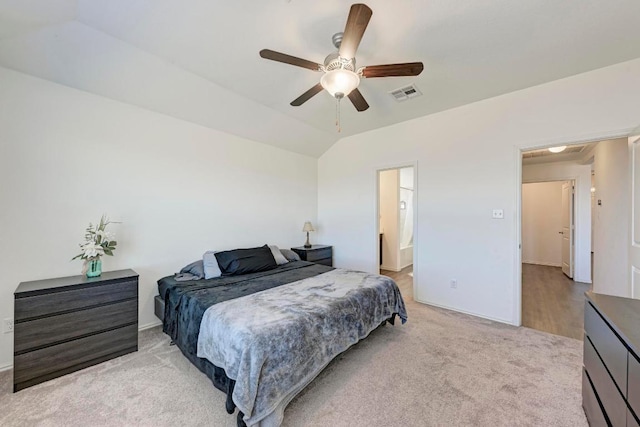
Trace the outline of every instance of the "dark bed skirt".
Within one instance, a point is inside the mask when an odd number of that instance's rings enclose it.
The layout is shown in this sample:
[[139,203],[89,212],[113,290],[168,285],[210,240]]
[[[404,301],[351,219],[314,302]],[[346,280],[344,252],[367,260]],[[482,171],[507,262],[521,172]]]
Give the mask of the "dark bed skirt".
[[[185,357],[202,372],[209,377],[216,388],[227,394],[227,411],[232,414],[234,409],[230,409],[229,401],[232,403],[231,396],[233,389],[234,381],[228,378],[225,372],[222,368],[216,366],[207,360],[197,357],[197,356],[184,351],[178,346]],[[154,299],[154,307],[155,315],[162,321],[164,322],[165,304],[158,294]]]

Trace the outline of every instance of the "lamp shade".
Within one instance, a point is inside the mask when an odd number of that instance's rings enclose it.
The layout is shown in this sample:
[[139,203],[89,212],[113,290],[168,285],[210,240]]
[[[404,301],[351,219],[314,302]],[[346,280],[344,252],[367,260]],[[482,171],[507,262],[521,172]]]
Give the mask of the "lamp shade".
[[334,69],[336,70],[327,71],[321,78],[320,82],[323,88],[329,92],[334,97],[340,92],[342,96],[346,96],[359,86],[360,79],[358,75],[352,71],[344,69]]
[[306,221],[304,225],[302,231],[305,232],[315,231],[310,221]]

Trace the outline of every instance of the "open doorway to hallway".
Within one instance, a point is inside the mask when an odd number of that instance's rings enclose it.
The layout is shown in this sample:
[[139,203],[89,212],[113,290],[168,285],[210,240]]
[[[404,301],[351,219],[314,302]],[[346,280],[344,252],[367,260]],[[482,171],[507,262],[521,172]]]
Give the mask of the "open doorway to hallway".
[[415,170],[412,166],[378,170],[378,215],[379,247],[378,251],[380,274],[390,277],[397,283],[404,298],[413,298],[413,266],[414,244],[415,202]]
[[626,169],[628,151],[627,138],[567,146],[560,150],[541,149],[522,153],[522,182],[521,195],[522,325],[547,332],[579,339],[583,338],[584,292],[591,290],[608,293],[609,282],[626,284],[626,269],[622,264],[628,257],[624,241],[629,232],[627,220],[629,185]]
[[522,326],[577,339],[583,339],[584,293],[591,289],[591,179],[593,158],[592,154],[596,143],[565,147],[562,151],[553,152],[548,149],[524,152],[522,158],[521,225],[522,261]]

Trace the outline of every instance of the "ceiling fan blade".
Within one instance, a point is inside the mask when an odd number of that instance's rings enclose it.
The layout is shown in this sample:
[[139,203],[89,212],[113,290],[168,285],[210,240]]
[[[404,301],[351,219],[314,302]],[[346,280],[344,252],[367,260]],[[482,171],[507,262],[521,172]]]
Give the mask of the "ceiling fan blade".
[[417,76],[423,71],[424,67],[423,62],[414,62],[412,63],[393,64],[370,66],[363,67],[362,75],[366,78],[402,76]]
[[357,49],[360,43],[367,26],[372,15],[372,10],[364,4],[355,4],[351,6],[340,47],[339,50],[339,55],[347,60],[355,57]]
[[317,94],[323,90],[322,84],[318,83],[300,96],[290,103],[291,106],[299,106],[301,105]]
[[348,97],[356,109],[357,111],[361,112],[367,110],[369,107],[369,105],[364,98],[359,90],[356,87],[348,96]]
[[267,49],[260,50],[260,57],[267,59],[292,65],[300,67],[309,69],[313,71],[321,71],[321,65],[317,63],[282,53]]

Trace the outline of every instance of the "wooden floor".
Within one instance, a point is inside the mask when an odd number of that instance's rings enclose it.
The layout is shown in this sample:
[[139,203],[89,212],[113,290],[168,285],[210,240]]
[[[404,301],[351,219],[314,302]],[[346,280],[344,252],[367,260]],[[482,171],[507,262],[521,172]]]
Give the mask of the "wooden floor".
[[408,274],[413,272],[413,267],[412,265],[403,269],[399,272],[397,272],[386,270],[380,270],[380,274],[387,276],[393,279],[397,284],[404,299],[406,300],[413,299],[413,277]]
[[[555,334],[583,340],[584,299],[584,293],[592,288],[590,284],[575,282],[564,275],[560,268],[528,264],[522,264],[523,277],[522,284],[522,322],[523,326]],[[380,274],[390,277],[397,283],[402,295],[405,300],[413,299],[413,277],[408,274],[413,272],[413,266],[409,266],[399,272],[381,270]]]
[[585,292],[591,289],[591,284],[575,282],[562,273],[561,268],[528,264],[522,264],[522,324],[527,327],[555,334],[583,340],[583,329]]

